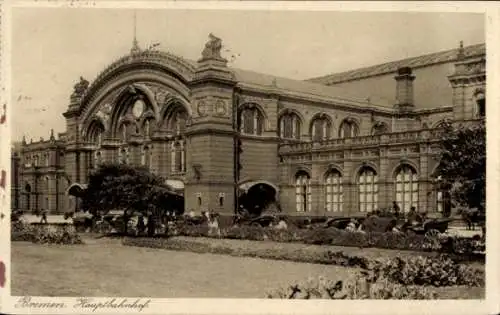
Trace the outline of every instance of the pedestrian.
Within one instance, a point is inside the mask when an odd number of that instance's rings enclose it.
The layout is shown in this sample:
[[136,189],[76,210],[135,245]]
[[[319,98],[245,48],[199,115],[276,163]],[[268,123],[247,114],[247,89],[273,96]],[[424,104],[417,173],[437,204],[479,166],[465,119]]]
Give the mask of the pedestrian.
[[156,223],[153,215],[149,215],[148,217],[147,226],[147,231],[148,237],[152,237],[155,235],[155,231]]
[[400,212],[400,208],[396,201],[393,201],[393,211],[395,216],[398,217],[399,217]]
[[41,210],[42,217],[40,223],[44,224],[48,224],[47,215],[47,214],[46,210],[42,209]]
[[137,225],[137,232],[139,236],[143,235],[144,232],[146,227],[145,225],[144,218],[142,214],[140,214],[138,218]]

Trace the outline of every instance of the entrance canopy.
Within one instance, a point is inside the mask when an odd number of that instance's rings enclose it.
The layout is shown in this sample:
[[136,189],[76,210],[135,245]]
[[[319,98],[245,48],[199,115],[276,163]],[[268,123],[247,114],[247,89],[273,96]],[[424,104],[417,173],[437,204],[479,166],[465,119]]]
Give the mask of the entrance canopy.
[[184,183],[180,180],[167,180],[166,179],[165,184],[169,186],[176,192],[181,193],[184,191],[185,187]]
[[88,186],[87,184],[74,183],[70,185],[66,191],[66,194],[78,197],[80,197],[85,190],[86,190]]

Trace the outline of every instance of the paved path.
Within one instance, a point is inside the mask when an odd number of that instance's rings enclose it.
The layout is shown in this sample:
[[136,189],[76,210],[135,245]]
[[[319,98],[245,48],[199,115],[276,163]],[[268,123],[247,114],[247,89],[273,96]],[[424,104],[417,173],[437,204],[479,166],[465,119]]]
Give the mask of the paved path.
[[[72,219],[70,218],[66,220],[65,220],[63,215],[47,215],[47,219],[48,223],[72,223]],[[38,216],[31,214],[25,214],[24,216],[23,214],[23,219],[30,223],[37,223],[41,221],[42,216]]]

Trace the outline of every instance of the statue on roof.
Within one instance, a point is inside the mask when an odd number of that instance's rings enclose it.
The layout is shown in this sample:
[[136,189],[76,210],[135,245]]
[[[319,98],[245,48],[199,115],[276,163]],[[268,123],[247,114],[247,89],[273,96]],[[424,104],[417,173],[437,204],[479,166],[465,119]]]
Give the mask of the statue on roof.
[[89,81],[88,81],[81,76],[80,77],[80,81],[76,84],[74,86],[74,91],[72,95],[74,97],[81,97],[89,87]]
[[222,44],[222,40],[211,33],[209,35],[209,40],[205,45],[205,47],[202,53],[202,59],[223,59],[221,55]]

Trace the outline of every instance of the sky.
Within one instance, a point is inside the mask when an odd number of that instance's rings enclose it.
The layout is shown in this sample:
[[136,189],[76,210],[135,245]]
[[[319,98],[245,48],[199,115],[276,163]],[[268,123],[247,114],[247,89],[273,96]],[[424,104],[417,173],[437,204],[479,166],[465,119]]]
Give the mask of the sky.
[[[228,66],[297,79],[305,79],[458,47],[460,41],[464,40],[464,45],[471,45],[485,42],[484,16],[480,14],[462,13],[413,13],[297,11],[255,11],[171,10],[136,10],[136,33],[140,46],[144,48],[153,43],[160,43],[159,49],[193,60],[199,59],[210,32],[221,38],[224,46],[223,55],[230,60],[235,56]],[[74,85],[81,76],[92,82],[104,68],[118,58],[129,53],[134,35],[134,11],[129,9],[13,8],[12,13],[12,51],[11,76],[13,119],[12,141],[20,141],[24,134],[27,139],[39,140],[41,136],[47,139],[52,128],[56,134],[65,130],[65,120],[62,114],[67,108]]]

